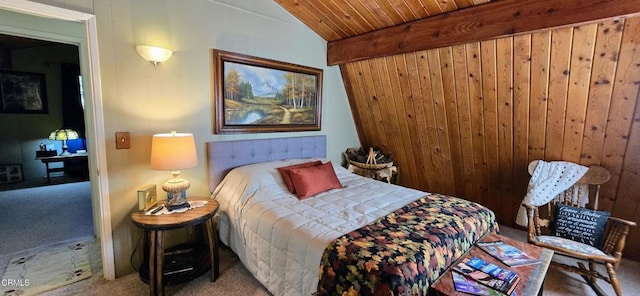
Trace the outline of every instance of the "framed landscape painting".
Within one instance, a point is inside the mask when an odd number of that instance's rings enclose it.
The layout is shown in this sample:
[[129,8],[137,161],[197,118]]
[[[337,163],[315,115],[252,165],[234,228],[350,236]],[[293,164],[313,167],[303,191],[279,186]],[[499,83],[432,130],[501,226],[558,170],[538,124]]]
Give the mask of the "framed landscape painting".
[[319,131],[321,127],[322,76],[323,71],[319,69],[272,60],[260,58],[213,49],[213,75],[214,111],[215,117],[214,129],[215,133],[284,132],[289,131]]

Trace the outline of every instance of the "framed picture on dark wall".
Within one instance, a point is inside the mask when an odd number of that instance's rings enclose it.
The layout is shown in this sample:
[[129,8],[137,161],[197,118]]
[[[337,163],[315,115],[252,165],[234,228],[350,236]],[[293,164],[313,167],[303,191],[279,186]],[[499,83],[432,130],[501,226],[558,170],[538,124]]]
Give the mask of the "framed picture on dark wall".
[[214,107],[214,133],[222,133],[313,131],[320,130],[322,91],[322,70],[304,66],[213,49],[212,53],[213,57],[213,90],[215,98]]
[[0,112],[5,113],[48,113],[45,75],[41,73],[35,73],[12,71],[0,71]]
[[22,165],[20,164],[14,164],[10,165],[0,165],[0,184],[13,183],[18,182],[22,182],[23,180],[22,169]]

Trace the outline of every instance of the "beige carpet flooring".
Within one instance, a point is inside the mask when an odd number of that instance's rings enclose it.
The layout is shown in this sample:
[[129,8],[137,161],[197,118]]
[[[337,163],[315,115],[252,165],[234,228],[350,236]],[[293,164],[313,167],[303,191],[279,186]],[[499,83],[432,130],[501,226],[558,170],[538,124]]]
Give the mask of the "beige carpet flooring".
[[[263,295],[270,295],[258,281],[254,279],[232,252],[223,250],[220,254],[220,276],[216,282],[211,284],[209,272],[185,284],[169,286],[165,288],[165,295],[240,295],[244,296]],[[46,295],[64,296],[71,295],[149,295],[148,285],[139,280],[137,273],[133,273],[113,281],[105,281],[102,277],[99,248],[98,244],[93,244],[92,265],[94,274],[92,278],[43,294]],[[553,296],[558,295],[596,295],[579,276],[550,268],[546,278],[543,295]],[[638,295],[640,290],[640,262],[623,260],[618,272],[625,295]],[[501,234],[525,241],[525,232],[502,226]],[[614,295],[610,286],[602,281],[601,285],[609,295]]]

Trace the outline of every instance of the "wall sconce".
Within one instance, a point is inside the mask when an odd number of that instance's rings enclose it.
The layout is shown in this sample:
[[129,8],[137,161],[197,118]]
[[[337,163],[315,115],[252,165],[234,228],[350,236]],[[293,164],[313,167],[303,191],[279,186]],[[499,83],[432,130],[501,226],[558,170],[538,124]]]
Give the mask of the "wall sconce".
[[138,54],[146,60],[152,63],[154,67],[163,62],[167,60],[171,57],[173,52],[171,50],[159,47],[139,45],[135,47],[138,53]]

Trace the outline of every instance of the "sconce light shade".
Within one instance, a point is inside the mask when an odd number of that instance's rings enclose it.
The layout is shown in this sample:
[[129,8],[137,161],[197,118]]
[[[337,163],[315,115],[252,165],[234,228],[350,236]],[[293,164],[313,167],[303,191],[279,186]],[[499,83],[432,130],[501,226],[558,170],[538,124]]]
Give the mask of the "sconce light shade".
[[146,60],[152,63],[154,66],[167,60],[171,57],[173,52],[171,50],[159,47],[139,45],[135,47],[138,53],[138,54]]
[[167,205],[169,208],[174,207],[178,207],[186,204],[186,191],[190,186],[190,181],[180,177],[180,169],[185,169],[197,166],[198,162],[194,138],[192,134],[186,133],[177,133],[173,130],[170,134],[155,134],[152,139],[150,164],[152,169],[157,170],[172,171],[173,178],[162,184],[162,188],[167,194]]

